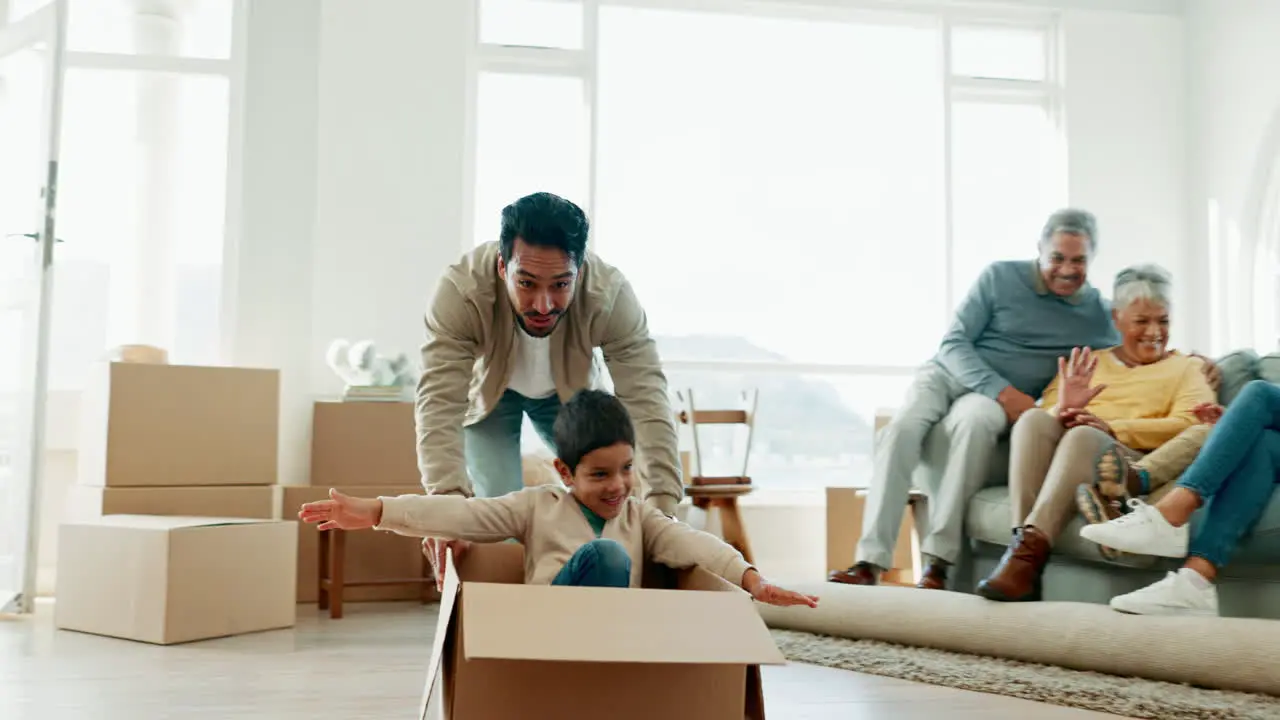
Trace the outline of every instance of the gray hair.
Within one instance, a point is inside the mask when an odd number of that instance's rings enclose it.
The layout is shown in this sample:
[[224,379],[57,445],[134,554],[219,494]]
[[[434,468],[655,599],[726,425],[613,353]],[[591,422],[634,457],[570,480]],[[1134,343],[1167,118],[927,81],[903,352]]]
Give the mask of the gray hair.
[[1172,275],[1166,270],[1157,264],[1141,264],[1128,267],[1120,271],[1115,278],[1113,292],[1113,307],[1118,310],[1123,310],[1138,300],[1146,300],[1157,304],[1168,310],[1171,304]]
[[1080,235],[1088,238],[1090,255],[1097,251],[1097,222],[1095,216],[1090,212],[1078,209],[1066,208],[1055,211],[1050,215],[1045,224],[1041,233],[1040,244],[1041,248],[1049,243],[1055,234],[1061,232],[1073,235]]

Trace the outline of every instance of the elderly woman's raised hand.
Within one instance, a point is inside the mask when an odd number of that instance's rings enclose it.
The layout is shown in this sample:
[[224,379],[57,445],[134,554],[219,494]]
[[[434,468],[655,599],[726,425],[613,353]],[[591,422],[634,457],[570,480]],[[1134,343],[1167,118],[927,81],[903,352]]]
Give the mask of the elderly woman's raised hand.
[[1072,350],[1069,358],[1059,358],[1060,391],[1058,407],[1063,411],[1083,409],[1100,393],[1105,389],[1106,385],[1090,387],[1091,381],[1098,362],[1097,358],[1088,347],[1081,348],[1077,347]]

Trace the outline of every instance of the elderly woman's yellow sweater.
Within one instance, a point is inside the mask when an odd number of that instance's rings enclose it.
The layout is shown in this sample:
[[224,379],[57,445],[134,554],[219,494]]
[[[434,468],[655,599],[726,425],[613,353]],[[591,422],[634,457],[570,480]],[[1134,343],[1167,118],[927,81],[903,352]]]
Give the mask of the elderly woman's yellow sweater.
[[[1087,405],[1087,410],[1110,425],[1117,440],[1128,447],[1138,450],[1154,450],[1198,421],[1190,410],[1198,404],[1217,401],[1216,395],[1204,378],[1202,360],[1175,353],[1156,363],[1131,367],[1126,366],[1115,354],[1112,348],[1096,352],[1098,363],[1092,382],[1092,386],[1105,385],[1105,389]],[[1050,384],[1043,395],[1042,406],[1046,408],[1057,407],[1061,378],[1060,374]]]

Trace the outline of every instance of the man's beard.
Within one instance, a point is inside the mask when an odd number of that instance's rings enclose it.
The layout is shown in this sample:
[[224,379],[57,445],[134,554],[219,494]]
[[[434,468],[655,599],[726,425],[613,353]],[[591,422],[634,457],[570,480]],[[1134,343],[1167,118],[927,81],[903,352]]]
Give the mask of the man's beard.
[[[517,314],[517,320],[523,331],[527,334],[533,337],[545,337],[549,335],[554,331],[562,317],[563,311],[557,310],[550,313],[531,313]],[[551,322],[544,327],[532,327],[526,322],[526,318],[531,316],[551,318]]]

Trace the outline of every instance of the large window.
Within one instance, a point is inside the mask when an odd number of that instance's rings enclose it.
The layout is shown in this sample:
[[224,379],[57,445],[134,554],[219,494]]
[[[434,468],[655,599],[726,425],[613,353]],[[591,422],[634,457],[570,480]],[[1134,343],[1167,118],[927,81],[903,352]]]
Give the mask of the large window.
[[476,243],[498,239],[501,208],[535,188],[580,200],[588,195],[588,120],[583,80],[576,77],[487,72],[480,75],[477,90],[477,137],[476,174],[484,180],[476,186],[475,210]]
[[763,360],[820,363],[909,365],[926,358],[941,328],[945,263],[943,240],[943,139],[937,128],[942,102],[936,27],[892,24],[876,25],[605,6],[600,20],[598,190],[595,212],[605,231],[596,238],[600,254],[626,271],[644,302],[653,331],[667,341],[666,356],[702,360]]
[[[628,275],[644,305],[673,389],[693,388],[700,407],[729,402],[744,387],[761,390],[750,472],[760,486],[791,489],[866,482],[876,410],[898,405],[916,367],[933,353],[955,307],[985,264],[1001,259],[1033,258],[1038,229],[1047,213],[1066,200],[1053,21],[1045,15],[945,16],[935,11],[847,11],[782,3],[717,3],[714,10],[685,10],[617,0],[482,0],[478,10],[474,211],[477,242],[495,238],[499,208],[519,196],[542,189],[565,194],[588,210],[593,222],[592,249]],[[730,439],[707,430],[700,443],[707,473],[733,458]]]

